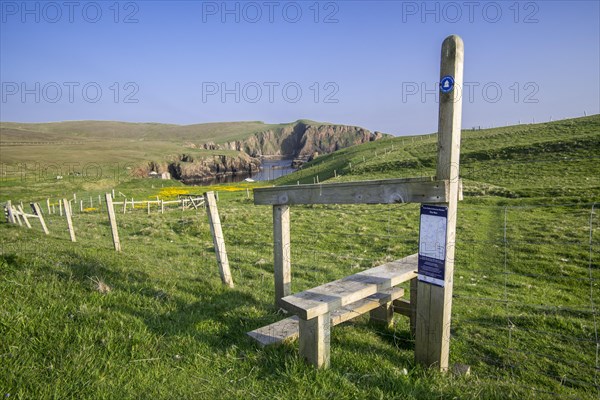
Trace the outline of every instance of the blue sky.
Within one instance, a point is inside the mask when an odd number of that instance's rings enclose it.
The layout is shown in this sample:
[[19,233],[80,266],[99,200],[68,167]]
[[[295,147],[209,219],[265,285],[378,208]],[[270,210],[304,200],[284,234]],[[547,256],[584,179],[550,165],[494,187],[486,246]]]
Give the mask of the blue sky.
[[463,128],[486,127],[589,115],[600,113],[600,1],[438,1],[296,1],[217,2],[107,1],[42,2],[0,1],[0,80],[2,84],[0,121],[36,122],[91,119],[186,124],[221,121],[258,120],[275,123],[305,119],[355,125],[397,135],[436,132],[437,124],[436,82],[439,77],[439,55],[442,39],[451,34],[459,34],[465,42],[465,77],[470,93],[463,93]]

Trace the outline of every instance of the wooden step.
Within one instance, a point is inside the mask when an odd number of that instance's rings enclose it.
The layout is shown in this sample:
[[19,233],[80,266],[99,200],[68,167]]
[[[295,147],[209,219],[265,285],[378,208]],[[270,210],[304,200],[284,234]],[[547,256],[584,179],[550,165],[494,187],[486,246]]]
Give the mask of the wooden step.
[[[404,295],[404,289],[396,287],[392,287],[382,291],[331,312],[331,325],[334,326],[350,320],[370,311],[375,309],[381,305],[398,299]],[[295,315],[285,319],[247,333],[251,337],[263,346],[281,343],[286,340],[293,340],[297,338],[299,334],[299,317]]]
[[282,298],[281,303],[282,307],[305,320],[309,320],[323,314],[334,311],[372,295],[410,280],[417,276],[418,254],[413,255],[366,270],[339,280],[322,285],[315,288]]

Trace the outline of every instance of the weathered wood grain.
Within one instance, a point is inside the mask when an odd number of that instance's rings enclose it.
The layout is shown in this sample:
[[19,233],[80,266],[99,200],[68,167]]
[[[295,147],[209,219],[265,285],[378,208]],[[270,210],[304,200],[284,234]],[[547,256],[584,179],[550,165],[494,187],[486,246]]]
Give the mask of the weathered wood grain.
[[275,205],[273,208],[273,227],[274,249],[274,271],[275,293],[275,305],[281,306],[280,299],[291,294],[291,260],[290,237],[290,213],[289,206],[281,205]]
[[[417,363],[444,371],[448,368],[453,281],[455,239],[456,229],[457,203],[459,199],[459,165],[461,136],[462,102],[460,91],[455,89],[447,93],[440,93],[438,129],[438,154],[436,179],[448,181],[448,196],[445,203],[448,207],[446,235],[445,270],[444,288],[419,281],[417,292],[417,314],[415,352],[415,358]],[[454,77],[455,88],[463,88],[464,45],[460,37],[453,35],[446,38],[442,44],[440,74],[440,80],[447,75]]]
[[[404,295],[403,288],[393,287],[346,306],[330,312],[331,326],[334,326],[358,317],[382,305],[398,299]],[[260,344],[264,346],[281,343],[287,340],[293,340],[297,338],[299,333],[298,320],[298,316],[295,315],[285,319],[247,333],[252,338]]]
[[414,179],[395,179],[324,184],[300,185],[295,185],[265,188],[258,188],[254,190],[254,205],[283,205],[306,204],[387,204],[417,202],[442,203],[448,200],[448,182],[443,180],[434,181],[430,178],[416,178]]
[[382,265],[306,291],[284,297],[281,301],[283,308],[297,315],[303,319],[312,319],[319,315],[330,312],[367,297],[381,291],[392,287],[416,277],[417,265],[417,255],[416,254],[391,262]]

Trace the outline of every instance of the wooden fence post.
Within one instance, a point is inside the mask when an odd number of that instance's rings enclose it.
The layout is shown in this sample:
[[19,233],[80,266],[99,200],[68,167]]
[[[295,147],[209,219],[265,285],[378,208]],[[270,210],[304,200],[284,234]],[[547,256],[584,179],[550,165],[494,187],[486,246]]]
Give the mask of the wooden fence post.
[[63,210],[62,212],[63,207],[63,203],[62,199],[59,199],[59,214],[62,218],[63,214]]
[[13,217],[19,225],[20,226],[24,225],[23,224],[21,220],[20,214],[17,209],[17,208],[11,205],[11,210]]
[[11,200],[7,200],[6,205],[5,205],[8,215],[8,219],[9,223],[15,224],[16,222],[15,217],[13,213],[12,204]]
[[273,205],[273,227],[274,249],[274,270],[275,292],[275,305],[280,307],[280,299],[291,294],[291,266],[290,243],[290,213],[289,206],[285,205]]
[[37,216],[41,224],[43,230],[46,235],[50,234],[45,223],[41,209],[41,207],[36,203],[30,203],[30,205],[32,209]]
[[109,219],[115,251],[119,252],[121,251],[121,247],[119,239],[115,214],[113,206],[112,197],[110,193],[106,193],[105,197],[106,201],[106,206],[109,218]]
[[47,198],[46,202],[48,213],[49,215],[51,212],[50,199],[48,198]]
[[29,229],[31,229],[31,225],[28,220],[27,216],[26,216],[22,206],[20,205],[16,208],[18,208],[18,210],[21,214],[26,225]]
[[462,102],[464,47],[462,39],[455,34],[446,38],[442,45],[440,75],[440,92],[439,103],[437,180],[449,180],[449,194],[448,203],[442,204],[448,206],[445,245],[444,278],[442,287],[419,280],[417,291],[417,313],[415,347],[415,359],[417,363],[444,371],[448,370],[454,260],[456,219],[459,182],[459,166]]
[[126,196],[123,200],[123,214],[127,213],[126,212],[126,208],[127,202]]
[[70,204],[70,202],[65,198],[63,201],[64,209],[69,231],[70,238],[72,242],[76,242],[76,240],[71,214],[72,210]]
[[210,229],[213,239],[217,261],[219,266],[219,270],[222,282],[230,287],[234,287],[234,285],[229,266],[228,260],[222,228],[218,211],[214,192],[211,191],[204,194],[207,205],[207,212],[209,220]]

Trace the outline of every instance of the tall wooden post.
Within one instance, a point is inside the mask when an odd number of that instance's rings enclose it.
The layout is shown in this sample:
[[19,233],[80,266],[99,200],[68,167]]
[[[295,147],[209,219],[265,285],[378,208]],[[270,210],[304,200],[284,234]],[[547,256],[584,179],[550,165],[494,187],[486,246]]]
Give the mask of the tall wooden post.
[[437,180],[449,180],[449,201],[445,204],[448,208],[447,219],[444,268],[444,287],[421,281],[418,282],[415,357],[417,363],[444,371],[448,370],[453,279],[456,221],[459,181],[459,163],[461,128],[464,49],[463,40],[455,34],[446,38],[442,44],[440,78],[439,117],[438,124],[438,141]]
[[114,246],[115,250],[120,253],[121,249],[115,215],[112,199],[111,193],[106,193],[105,197],[106,201],[106,206],[109,218]]
[[51,213],[50,200],[51,199],[47,198],[46,202],[48,213],[49,214]]
[[63,214],[62,210],[63,208],[63,203],[62,199],[59,199],[59,214],[62,218]]
[[210,191],[205,193],[204,196],[207,200],[207,212],[217,260],[219,266],[219,270],[222,282],[230,287],[234,287],[233,281],[229,266],[223,233],[215,197],[214,192]]
[[274,249],[274,270],[275,292],[275,305],[280,307],[280,299],[291,294],[291,271],[290,238],[290,213],[289,206],[285,205],[273,205],[273,227]]
[[76,242],[76,239],[71,215],[72,211],[70,204],[70,202],[65,198],[63,201],[64,209],[68,227],[70,238],[72,242]]
[[43,230],[46,235],[50,234],[49,233],[48,229],[45,223],[41,209],[41,208],[38,203],[30,203],[30,205],[34,213],[38,218],[41,224]]

